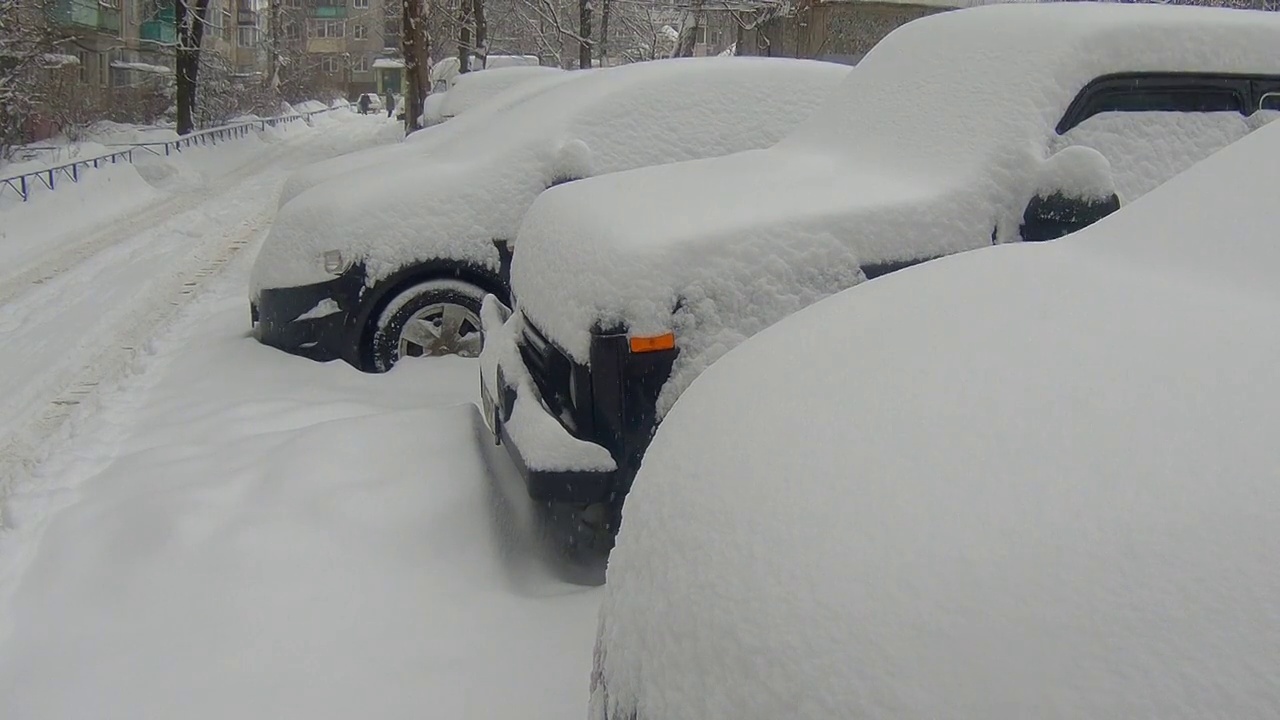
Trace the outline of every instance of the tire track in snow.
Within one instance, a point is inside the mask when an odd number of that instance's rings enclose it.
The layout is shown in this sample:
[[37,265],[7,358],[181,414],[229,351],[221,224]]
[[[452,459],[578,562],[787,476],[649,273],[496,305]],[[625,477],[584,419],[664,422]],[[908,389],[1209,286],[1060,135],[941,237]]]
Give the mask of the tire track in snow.
[[271,147],[244,166],[212,181],[208,185],[164,196],[148,207],[119,218],[103,229],[88,235],[84,241],[59,249],[52,254],[0,278],[0,309],[5,308],[15,299],[28,292],[32,286],[46,283],[97,255],[128,241],[147,229],[163,224],[177,215],[188,213],[217,198],[227,195],[248,178],[260,172],[279,160],[288,142],[281,142]]
[[[5,303],[0,318],[0,366],[19,369],[7,379],[0,377],[0,396],[7,398],[0,411],[0,528],[12,523],[4,498],[20,488],[53,446],[70,435],[78,421],[94,408],[99,387],[124,376],[150,341],[238,252],[264,234],[276,211],[276,200],[286,174],[278,171],[254,177],[237,172],[223,183],[222,192],[193,203],[190,210],[167,220],[139,234],[137,220],[124,225],[134,230],[134,236],[87,254],[78,262],[30,284],[23,293]],[[190,227],[202,223],[216,230],[200,235]]]

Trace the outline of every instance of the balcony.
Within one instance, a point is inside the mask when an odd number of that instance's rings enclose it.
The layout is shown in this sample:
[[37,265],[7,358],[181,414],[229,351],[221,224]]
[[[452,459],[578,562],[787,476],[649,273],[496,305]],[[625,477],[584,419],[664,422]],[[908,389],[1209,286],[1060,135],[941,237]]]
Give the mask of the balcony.
[[121,25],[121,14],[119,9],[102,5],[96,0],[56,0],[54,14],[59,23],[94,29],[100,32],[119,34]]
[[310,15],[317,18],[336,19],[343,19],[347,17],[347,8],[346,3],[340,0],[319,0],[310,7]]
[[176,43],[175,14],[173,4],[160,8],[156,14],[140,24],[139,29],[139,36],[141,40],[165,44],[171,44]]
[[165,44],[172,44],[176,42],[176,32],[174,22],[172,21],[151,20],[141,23],[139,29],[139,36],[141,40]]

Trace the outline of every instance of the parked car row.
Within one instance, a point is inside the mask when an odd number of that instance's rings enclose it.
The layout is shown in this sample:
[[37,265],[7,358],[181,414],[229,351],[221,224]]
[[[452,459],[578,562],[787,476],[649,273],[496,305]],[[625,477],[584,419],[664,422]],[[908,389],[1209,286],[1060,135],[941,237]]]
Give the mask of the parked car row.
[[515,312],[496,302],[484,319],[490,350],[482,363],[483,405],[492,429],[526,476],[530,494],[573,522],[570,540],[607,549],[621,521],[623,503],[655,430],[691,383],[718,358],[755,333],[828,295],[923,261],[999,243],[1052,240],[1093,223],[1276,116],[1270,102],[1280,88],[1280,60],[1270,48],[1280,36],[1280,22],[1270,14],[1175,8],[1028,5],[946,13],[907,24],[881,41],[814,115],[769,149],[588,179],[543,193],[520,225],[511,275]]
[[[591,679],[591,720],[757,718],[1274,717],[1280,705],[1277,555],[1280,551],[1280,497],[1273,437],[1280,426],[1276,284],[1280,125],[1265,127],[1280,111],[1280,19],[1272,13],[1173,6],[1059,3],[991,6],[932,15],[894,30],[851,71],[798,61],[730,59],[676,61],[550,76],[512,88],[391,150],[336,160],[299,177],[255,268],[251,299],[258,338],[293,352],[380,372],[405,355],[479,354],[482,413],[572,553],[611,554]],[[384,223],[379,233],[360,232],[370,215]]]

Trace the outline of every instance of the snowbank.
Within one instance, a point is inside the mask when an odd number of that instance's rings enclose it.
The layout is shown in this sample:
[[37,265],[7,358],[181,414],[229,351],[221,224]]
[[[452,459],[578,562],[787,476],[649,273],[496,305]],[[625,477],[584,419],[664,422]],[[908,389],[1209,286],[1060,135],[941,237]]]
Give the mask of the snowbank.
[[826,300],[771,328],[729,354],[699,378],[666,418],[635,482],[608,572],[592,718],[608,703],[616,715],[679,719],[880,717],[889,718],[1268,718],[1280,707],[1280,626],[1274,615],[1280,591],[1280,486],[1275,481],[1274,437],[1280,422],[1277,266],[1280,166],[1256,161],[1280,153],[1280,126],[1263,129],[1093,227],[1058,243],[998,247],[921,265]]
[[[1244,117],[1223,113],[1201,118],[1167,117],[1152,125],[1146,141],[1118,142],[1115,117],[1096,115],[1060,139],[1054,129],[1081,88],[1097,77],[1127,70],[1280,73],[1280,58],[1271,50],[1280,38],[1280,15],[1209,8],[1058,3],[983,7],[931,16],[900,27],[879,43],[824,106],[775,147],[756,153],[599,178],[547,192],[531,210],[519,235],[511,282],[522,309],[539,328],[579,362],[587,362],[592,325],[623,323],[639,334],[675,332],[682,351],[658,405],[663,414],[702,369],[743,339],[817,299],[860,282],[863,267],[895,265],[1017,239],[1024,211],[1052,153],[1068,142],[1096,142],[1111,162],[1116,187],[1130,200],[1246,132]],[[1196,133],[1201,141],[1179,145],[1172,141]],[[1158,162],[1132,161],[1155,152]],[[1075,179],[1096,186],[1097,178]]]
[[[768,145],[807,116],[850,69],[807,61],[749,58],[702,58],[636,64],[592,72],[536,93],[514,111],[486,113],[462,125],[449,122],[427,131],[418,148],[397,163],[352,170],[338,181],[306,190],[285,205],[253,271],[252,294],[265,287],[287,287],[329,280],[318,259],[325,251],[339,249],[366,266],[366,280],[371,284],[419,261],[441,257],[497,270],[500,259],[491,242],[496,238],[513,239],[527,208],[544,189],[559,182],[655,164],[718,155]],[[381,228],[374,237],[364,231],[373,216]]]
[[[12,498],[0,551],[0,571],[16,552],[32,557],[12,600],[0,597],[0,716],[8,719],[305,717],[319,720],[357,717],[462,717],[552,720],[582,713],[598,593],[560,583],[510,532],[479,453],[474,361],[404,362],[385,375],[363,375],[340,363],[320,364],[286,356],[244,337],[243,267],[144,353],[137,378],[108,400],[73,445],[42,469],[43,491]],[[20,544],[50,505],[66,508],[49,519],[37,546]]]

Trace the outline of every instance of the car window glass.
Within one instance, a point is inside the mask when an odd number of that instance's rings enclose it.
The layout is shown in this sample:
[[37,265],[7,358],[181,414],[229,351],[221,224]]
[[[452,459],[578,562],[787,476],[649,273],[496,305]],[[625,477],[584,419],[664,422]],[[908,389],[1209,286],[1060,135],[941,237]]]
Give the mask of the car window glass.
[[1083,145],[1101,152],[1110,162],[1118,193],[1124,203],[1132,201],[1218,150],[1248,134],[1252,126],[1240,112],[1148,112],[1110,111],[1091,116],[1057,139],[1054,151],[1072,145]]

